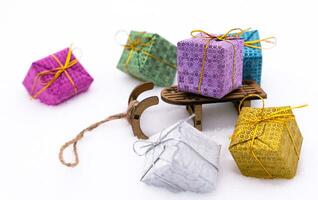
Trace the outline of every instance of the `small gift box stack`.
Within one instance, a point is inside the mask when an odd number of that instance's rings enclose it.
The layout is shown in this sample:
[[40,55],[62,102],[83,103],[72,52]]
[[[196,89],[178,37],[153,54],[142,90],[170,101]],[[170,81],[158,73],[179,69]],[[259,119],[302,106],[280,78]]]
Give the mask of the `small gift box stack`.
[[[240,29],[232,29],[226,33],[219,35],[211,34],[201,30],[196,30],[192,31],[192,38],[180,41],[177,45],[178,91],[188,92],[219,99],[223,97],[234,90],[239,88],[242,84],[242,80],[252,80],[260,84],[262,67],[262,54],[260,42],[269,42],[273,37],[262,39],[259,38],[258,30],[248,31]],[[235,31],[239,31],[240,32],[232,33]]]

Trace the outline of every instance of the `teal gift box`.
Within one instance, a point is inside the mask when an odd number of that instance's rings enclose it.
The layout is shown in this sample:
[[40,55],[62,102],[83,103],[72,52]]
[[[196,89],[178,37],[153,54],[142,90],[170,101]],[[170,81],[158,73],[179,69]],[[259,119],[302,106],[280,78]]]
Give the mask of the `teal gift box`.
[[[246,46],[245,45],[243,52],[243,80],[253,80],[257,82],[259,84],[261,83],[262,67],[262,49],[257,48],[253,48]],[[249,41],[258,40],[260,39],[259,34],[257,30],[252,30],[254,31],[248,31],[244,32],[241,36],[241,38],[243,38],[245,42]],[[257,43],[252,45],[257,46],[261,47],[261,43]]]
[[172,85],[174,81],[176,73],[176,46],[168,41],[157,34],[143,32],[131,31],[128,37],[128,40],[124,48],[122,55],[117,66],[118,69],[140,80],[153,82],[155,85],[164,87]]

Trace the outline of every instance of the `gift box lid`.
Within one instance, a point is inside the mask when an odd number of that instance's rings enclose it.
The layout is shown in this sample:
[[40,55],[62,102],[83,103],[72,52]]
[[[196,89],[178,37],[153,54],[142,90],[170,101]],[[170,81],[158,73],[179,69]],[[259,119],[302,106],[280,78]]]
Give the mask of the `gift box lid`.
[[[154,142],[163,141],[167,140],[169,142],[163,144],[168,146],[172,146],[179,143],[183,143],[194,151],[199,156],[208,161],[215,166],[218,166],[219,158],[218,154],[220,153],[221,146],[188,123],[184,121],[182,122],[178,122],[164,130],[164,131],[150,137],[148,141]],[[156,158],[160,156],[164,156],[164,154],[157,153]],[[163,148],[163,146],[158,146],[158,148]],[[159,150],[155,152],[163,152]]]
[[[185,44],[189,44],[191,47],[192,48],[200,47],[201,48],[205,45],[206,45],[209,40],[209,38],[201,37],[199,37],[204,35],[200,33],[201,34],[197,34],[196,37],[194,37],[182,40],[177,43],[177,46],[180,47],[184,46]],[[225,40],[221,40],[215,39],[211,40],[208,44],[209,47],[213,46],[217,46],[220,48],[224,47],[226,48],[230,48],[232,49],[233,47],[230,42],[231,41],[242,41],[245,39],[241,38],[232,38]]]
[[[284,124],[278,123],[275,119],[262,122],[256,127],[257,120],[261,120],[261,116],[269,116],[273,113],[283,111],[278,114],[284,115],[285,114],[289,115],[293,115],[292,111],[288,105],[283,107],[270,107],[262,109],[263,108],[257,108],[243,107],[238,118],[233,136],[231,137],[231,141],[230,148],[231,148],[238,144],[242,144],[249,141],[254,137],[255,137],[255,140],[259,140],[269,144],[275,144],[271,145],[271,149],[276,152],[279,148],[280,140],[282,136]],[[276,134],[273,138],[273,132],[272,127],[276,130],[282,130],[280,134]],[[279,121],[290,118],[282,116]],[[254,136],[254,130],[256,135]],[[290,120],[295,120],[294,118]]]

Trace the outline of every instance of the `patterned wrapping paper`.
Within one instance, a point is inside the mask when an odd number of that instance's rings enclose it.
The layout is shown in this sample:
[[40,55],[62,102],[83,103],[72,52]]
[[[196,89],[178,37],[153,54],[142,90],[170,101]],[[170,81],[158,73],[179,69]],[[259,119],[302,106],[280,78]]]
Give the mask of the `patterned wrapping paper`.
[[[46,57],[35,62],[33,62],[23,82],[23,84],[27,90],[30,95],[38,99],[45,104],[50,105],[56,105],[65,101],[78,94],[83,92],[87,90],[93,81],[93,79],[84,68],[78,60],[73,66],[72,66],[65,70],[65,72],[58,72],[58,68],[65,64],[70,48],[67,48],[52,55]],[[51,85],[37,96],[34,96],[53,79],[55,75],[60,73],[60,75]],[[70,59],[71,62],[75,60],[75,57],[72,53]],[[60,64],[55,60],[53,56],[55,56],[60,62]],[[43,76],[38,76],[42,73],[44,73]],[[71,80],[73,83],[72,85]]]
[[[278,117],[273,117],[267,120],[261,121],[258,124],[248,123],[252,120],[262,120],[262,108],[254,108],[244,107],[239,116],[231,141],[229,149],[242,174],[246,176],[261,178],[291,178],[295,176],[301,147],[303,139],[290,107],[279,107],[265,108],[264,110],[263,119],[276,113]],[[253,134],[255,138],[253,141]],[[288,117],[289,115],[293,117]]]
[[[259,84],[261,83],[262,67],[262,50],[257,48],[252,48],[245,46],[243,51],[244,55],[243,60],[243,80],[253,80],[257,82]],[[259,34],[257,30],[252,30],[254,31],[248,31],[243,33],[241,37],[245,40],[243,41],[249,41],[258,40],[260,39]],[[255,44],[255,46],[261,46],[260,42]]]
[[[204,57],[204,48],[208,39],[197,37],[178,42],[177,47],[178,84],[178,89],[181,91],[194,93],[215,98],[221,98],[232,91],[240,87],[242,83],[243,57],[243,39],[234,39],[223,41],[213,40],[209,43],[206,56],[202,80],[201,90],[199,91],[199,86],[202,64]],[[234,58],[234,47],[236,49],[236,57]],[[233,49],[232,43],[234,45]]]
[[[125,47],[122,54],[118,64],[117,68],[124,72],[129,74],[138,79],[144,81],[149,81],[153,82],[156,86],[169,86],[173,84],[176,72],[176,46],[171,43],[157,34],[148,33],[142,32],[131,31],[127,44],[130,45],[135,43],[136,48],[134,49]],[[136,42],[140,38],[142,43],[138,45]]]
[[[170,132],[168,136],[162,140],[161,144],[157,145],[151,150],[146,153],[146,169],[141,181],[153,186],[162,187],[174,192],[191,191],[191,192],[204,193],[213,191],[216,186],[217,177],[219,165],[218,166],[221,146],[216,143],[189,124],[184,121],[176,126],[176,124],[167,129],[164,134]],[[161,136],[159,132],[159,134],[153,136],[148,140],[155,144]]]

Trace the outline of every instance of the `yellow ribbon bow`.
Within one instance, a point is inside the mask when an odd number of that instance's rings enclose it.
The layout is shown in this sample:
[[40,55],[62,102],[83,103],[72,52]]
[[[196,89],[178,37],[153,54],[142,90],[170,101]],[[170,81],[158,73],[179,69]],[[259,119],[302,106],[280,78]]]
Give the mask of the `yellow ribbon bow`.
[[[143,50],[143,49],[141,48],[150,46],[154,43],[150,40],[147,42],[143,42],[142,40],[142,36],[138,36],[135,40],[132,40],[130,35],[129,34],[127,44],[123,45],[125,49],[129,50],[129,54],[127,59],[125,63],[125,66],[126,72],[130,73],[129,72],[129,64],[131,60],[132,56],[134,52],[141,52],[146,55],[154,59],[159,62],[167,65],[173,68],[176,68],[176,65],[170,63],[163,60],[156,56],[151,54],[148,52]],[[142,34],[142,35],[146,33],[144,32],[140,33]]]
[[[272,36],[264,38],[260,39],[247,41],[244,41],[244,46],[257,49],[263,49],[265,48],[257,45],[254,44],[259,44],[263,42],[273,44],[272,48],[273,47],[275,46],[277,41],[276,42],[276,37]],[[230,33],[232,37],[241,37],[245,32],[250,31],[251,28],[244,29],[244,30],[239,28],[235,28],[228,31],[227,33],[223,34],[223,37],[229,35]],[[233,31],[238,31],[238,32],[231,34],[231,32],[235,32]]]
[[[240,101],[239,108],[239,112],[242,110],[240,109],[242,104],[247,98],[252,97],[257,97],[261,99],[262,101],[262,105],[261,112],[259,116],[259,117],[252,119],[244,118],[246,124],[254,126],[254,127],[251,133],[252,137],[246,140],[242,141],[243,142],[250,140],[251,142],[249,148],[250,152],[254,158],[255,159],[270,178],[274,178],[274,176],[268,171],[264,165],[256,155],[253,149],[255,139],[257,139],[257,126],[261,124],[261,123],[272,122],[282,124],[287,128],[287,132],[292,143],[297,157],[298,157],[299,160],[299,153],[296,146],[294,139],[288,126],[287,127],[287,122],[295,119],[295,116],[291,113],[289,114],[285,112],[287,111],[291,111],[292,109],[301,108],[308,106],[307,104],[299,106],[293,107],[289,107],[267,114],[264,113],[265,105],[264,99],[259,95],[255,94],[250,94],[245,97]],[[263,131],[265,130],[265,126],[264,125]],[[237,145],[235,144],[231,146],[230,147],[230,148],[235,145]]]
[[77,93],[77,88],[73,80],[67,71],[67,69],[71,68],[72,67],[76,64],[78,63],[77,59],[73,59],[71,62],[72,49],[70,47],[64,64],[63,66],[62,62],[53,54],[51,55],[57,63],[58,63],[59,67],[49,70],[46,70],[39,73],[35,76],[35,79],[32,87],[32,91],[31,93],[33,94],[38,81],[40,80],[41,82],[41,78],[47,75],[53,75],[53,78],[48,81],[42,88],[33,95],[31,96],[35,99],[39,97],[38,96],[51,86],[62,74],[66,74],[65,75],[73,87],[74,88],[74,92]]

